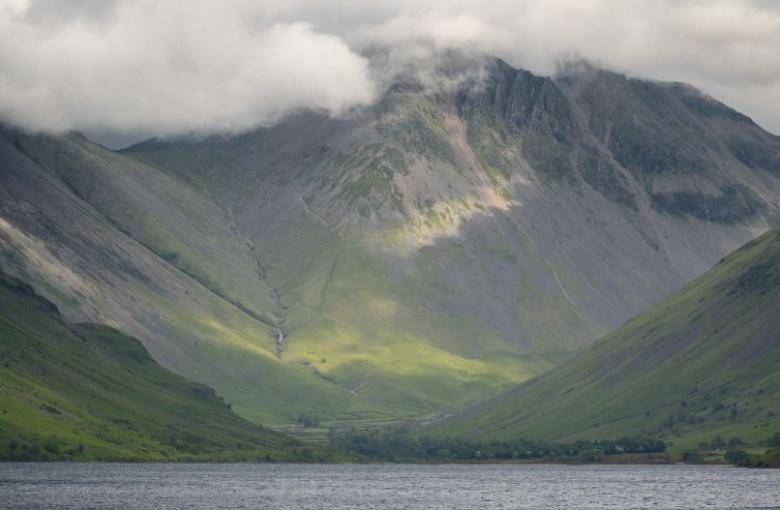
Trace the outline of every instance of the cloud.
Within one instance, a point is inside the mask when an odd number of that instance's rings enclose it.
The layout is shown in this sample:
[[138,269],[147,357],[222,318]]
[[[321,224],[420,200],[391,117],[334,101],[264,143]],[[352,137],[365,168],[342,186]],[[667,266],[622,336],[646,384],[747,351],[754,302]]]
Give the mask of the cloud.
[[688,82],[742,110],[776,132],[780,131],[780,2],[773,0],[471,0],[457,0],[453,2],[384,2],[397,6],[396,11],[378,22],[368,23],[344,35],[352,44],[384,41],[398,53],[416,54],[420,47],[455,47],[496,55],[515,65],[543,74],[552,74],[561,59],[584,58],[609,68],[645,78]]
[[540,73],[551,73],[562,58],[582,57],[623,72],[648,78],[689,82],[735,107],[776,132],[780,132],[780,5],[775,0],[478,0],[291,0],[284,2],[261,0],[165,0],[0,0],[0,115],[30,127],[50,129],[104,129],[155,133],[233,131],[273,122],[286,112],[301,107],[324,108],[338,113],[371,101],[391,74],[386,71],[423,60],[438,51],[450,48],[499,56],[513,64]]
[[303,107],[327,109],[337,113],[373,98],[374,86],[368,75],[368,63],[336,36],[321,33],[309,24],[301,22],[280,22],[258,25],[252,11],[236,2],[233,9],[214,9],[215,2],[177,1],[160,2],[141,0],[114,3],[109,10],[103,2],[6,2],[0,9],[0,60],[0,116],[33,129],[61,130],[69,128],[126,130],[159,134],[187,132],[236,131],[271,122],[291,109]]

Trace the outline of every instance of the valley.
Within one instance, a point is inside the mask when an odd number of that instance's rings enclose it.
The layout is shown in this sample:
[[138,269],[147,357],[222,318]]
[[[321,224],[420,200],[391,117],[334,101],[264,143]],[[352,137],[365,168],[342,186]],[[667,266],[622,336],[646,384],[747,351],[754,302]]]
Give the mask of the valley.
[[[34,134],[6,124],[0,128],[0,269],[56,305],[67,323],[100,323],[137,339],[163,369],[211,388],[243,419],[323,444],[328,430],[442,423],[441,432],[493,438],[572,439],[637,430],[683,436],[690,444],[717,432],[758,438],[759,410],[776,409],[775,381],[764,371],[777,361],[739,367],[744,381],[713,379],[688,396],[641,378],[642,363],[610,378],[610,396],[574,390],[599,377],[611,377],[607,362],[632,364],[630,356],[613,345],[624,343],[642,352],[656,328],[677,328],[677,338],[701,334],[723,311],[692,304],[694,298],[718,299],[698,283],[677,292],[715,266],[723,257],[780,223],[780,139],[738,112],[684,84],[643,81],[581,63],[553,77],[535,75],[496,59],[446,55],[435,64],[433,83],[400,78],[372,104],[335,117],[314,109],[292,112],[275,125],[235,134],[152,139],[112,152],[78,133]],[[709,403],[722,400],[725,421],[694,423]],[[639,402],[604,410],[628,388]],[[573,387],[570,397],[553,398],[527,389],[537,385],[554,395]],[[745,301],[745,320],[767,310]],[[701,377],[720,361],[701,355]],[[568,403],[589,410],[571,420]],[[722,348],[710,356],[733,356],[737,347]],[[726,420],[734,404],[743,423]],[[681,370],[685,357],[662,369]],[[320,427],[295,425],[309,419]],[[774,345],[766,332],[765,349]]]
[[726,449],[729,439],[736,438],[731,447],[765,442],[780,426],[777,410],[780,403],[780,342],[778,318],[780,303],[780,231],[774,230],[752,241],[718,263],[712,270],[646,312],[639,315],[569,361],[489,403],[484,403],[432,427],[440,434],[484,439],[532,438],[554,440],[597,439],[641,432],[649,437],[663,437],[676,452],[708,444],[718,437],[720,443],[703,449]]

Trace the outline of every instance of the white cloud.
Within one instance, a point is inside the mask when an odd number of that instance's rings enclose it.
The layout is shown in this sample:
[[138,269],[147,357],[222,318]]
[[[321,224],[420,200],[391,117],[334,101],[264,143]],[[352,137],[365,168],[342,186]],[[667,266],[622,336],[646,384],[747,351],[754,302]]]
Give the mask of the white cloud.
[[63,9],[58,13],[33,4],[24,9],[16,2],[0,7],[0,65],[0,116],[34,129],[88,129],[111,128],[162,134],[193,131],[233,131],[271,122],[290,109],[301,107],[324,108],[337,112],[372,99],[375,87],[368,76],[367,61],[355,53],[337,36],[322,34],[306,23],[288,21],[257,26],[251,10],[236,2],[233,9],[213,9],[215,3],[196,1],[159,2],[142,0],[117,3],[110,12],[90,10],[91,4],[84,4],[85,10]]
[[624,72],[657,79],[686,81],[722,99],[774,131],[780,130],[780,3],[773,0],[448,0],[291,0],[283,3],[266,0],[160,0],[0,0],[0,115],[29,126],[48,128],[104,128],[169,133],[188,131],[238,130],[275,120],[286,111],[300,107],[319,107],[341,112],[353,105],[370,101],[384,75],[359,55],[369,48],[384,47],[391,58],[382,60],[383,65],[423,58],[437,50],[452,48],[497,55],[516,65],[549,74],[561,57],[583,57]]

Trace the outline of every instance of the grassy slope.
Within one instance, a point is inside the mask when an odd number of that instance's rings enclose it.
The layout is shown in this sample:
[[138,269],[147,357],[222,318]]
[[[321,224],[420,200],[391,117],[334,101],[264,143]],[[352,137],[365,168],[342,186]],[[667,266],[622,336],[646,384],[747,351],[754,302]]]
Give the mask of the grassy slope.
[[260,280],[243,239],[233,235],[229,222],[213,203],[159,172],[106,151],[75,135],[61,137],[31,136],[11,130],[1,133],[0,156],[2,162],[0,198],[5,208],[0,219],[0,262],[76,318],[113,325],[143,340],[148,350],[162,366],[215,388],[239,414],[257,423],[290,422],[300,413],[350,410],[350,394],[302,365],[276,357],[272,326],[267,323],[273,312],[266,283]]
[[768,451],[756,459],[753,465],[759,467],[780,467],[780,448],[774,448]]
[[[257,423],[292,423],[299,414],[314,415],[324,421],[399,420],[453,409],[496,393],[548,367],[550,363],[515,359],[475,359],[447,349],[445,340],[454,328],[440,326],[422,311],[408,312],[418,299],[351,241],[287,225],[285,240],[275,239],[276,254],[287,259],[288,275],[278,275],[276,269],[269,272],[295,286],[302,299],[283,310],[270,299],[271,291],[258,266],[273,262],[268,243],[257,243],[258,259],[229,220],[229,213],[178,180],[144,164],[110,153],[77,136],[53,137],[26,135],[12,131],[5,134],[17,150],[35,162],[35,167],[13,170],[29,188],[40,188],[33,175],[48,186],[46,194],[66,193],[51,200],[40,200],[41,193],[29,189],[29,199],[10,186],[10,194],[22,204],[30,202],[44,214],[28,217],[29,206],[23,205],[7,219],[30,236],[41,239],[58,263],[72,268],[102,295],[110,295],[112,300],[93,299],[100,315],[89,320],[106,321],[143,339],[155,359],[169,369],[212,386],[232,404],[235,412]],[[27,268],[21,270],[54,301],[61,295],[72,307],[84,302],[83,296],[60,289],[58,278],[50,276],[50,266]],[[283,356],[278,357],[272,336],[275,313],[284,313],[296,341],[287,343]],[[373,305],[365,314],[354,315],[354,289],[346,281],[362,289],[361,299]],[[77,262],[53,248],[62,244],[86,260]],[[398,315],[385,305],[404,303],[407,311]],[[120,257],[111,256],[108,247],[122,246]],[[318,256],[308,260],[312,245],[319,244]],[[143,254],[143,259],[122,243],[130,244]],[[462,327],[463,337],[478,332]]]
[[438,432],[480,438],[524,437],[552,439],[602,438],[642,432],[663,435],[678,449],[710,440],[717,434],[727,438],[738,436],[747,441],[763,440],[780,428],[780,260],[780,232],[775,230],[748,244],[722,261],[712,270],[657,306],[633,319],[574,359],[507,394],[498,400],[470,409],[465,413],[437,426]]
[[229,214],[178,181],[147,166],[105,150],[77,135],[59,137],[28,135],[17,132],[12,135],[19,150],[43,168],[60,178],[74,194],[101,214],[111,224],[143,245],[171,265],[190,276],[222,298],[248,310],[263,322],[273,323],[268,286],[259,275],[251,252],[244,239],[237,235],[229,220]]
[[[411,282],[401,281],[376,259],[362,250],[359,244],[340,239],[322,246],[319,255],[324,262],[318,263],[305,279],[290,281],[288,298],[293,300],[287,315],[291,329],[284,356],[317,367],[318,371],[337,380],[358,395],[361,402],[383,408],[399,417],[426,415],[443,409],[450,410],[493,394],[513,382],[521,382],[550,365],[539,359],[526,360],[512,355],[491,358],[465,354],[453,345],[453,337],[471,334],[471,340],[485,348],[502,345],[488,334],[481,334],[473,325],[459,323],[456,317],[441,315],[424,308],[426,289]],[[289,250],[294,254],[306,252],[306,248]]]
[[53,304],[35,295],[31,288],[0,273],[0,391],[3,395],[0,405],[0,458],[97,459],[105,460],[262,459],[271,456],[280,459],[300,458],[291,439],[248,422],[232,413],[227,405],[209,388],[175,375],[156,364],[138,341],[106,326],[87,324],[74,325],[63,321]]
[[[257,244],[258,264],[266,268],[272,282],[279,286],[290,309],[274,309],[265,304],[257,311],[266,316],[275,311],[284,314],[289,334],[282,357],[294,368],[316,374],[326,386],[311,399],[311,382],[303,383],[282,366],[265,367],[263,382],[274,400],[259,410],[245,401],[237,402],[236,411],[251,419],[274,423],[290,421],[300,413],[314,415],[325,421],[392,420],[431,415],[444,410],[451,411],[494,394],[552,366],[548,361],[534,357],[478,358],[490,348],[514,351],[513,347],[452,314],[438,314],[418,308],[427,289],[413,281],[401,282],[353,236],[336,236],[313,228],[304,221],[286,224],[279,238]],[[240,192],[243,169],[215,147],[197,147],[197,164],[186,150],[169,159],[176,180],[137,162],[114,155],[99,155],[118,160],[103,166],[113,173],[106,187],[123,190],[116,181],[123,179],[121,165],[136,164],[134,171],[148,180],[179,187],[174,191],[186,200],[184,206],[214,207],[208,198],[203,206],[178,179],[184,178],[206,195]],[[203,280],[226,281],[225,290],[235,288],[222,272],[247,286],[256,285],[256,277],[239,264],[223,263],[223,257],[242,252],[233,238],[208,244],[223,251],[203,260]],[[223,172],[235,173],[233,178],[209,176],[209,172],[187,174],[184,168],[197,169],[205,163],[219,166]],[[168,225],[169,235],[160,237],[191,243],[200,236]],[[475,343],[481,347],[468,354],[451,346],[454,336],[463,344]],[[164,226],[177,216],[164,211],[156,215],[157,223]],[[234,402],[241,389],[232,384],[221,388]],[[355,315],[356,298],[364,307]],[[133,236],[144,240],[145,229]],[[180,313],[182,324],[193,323]],[[237,367],[249,374],[250,366]],[[217,337],[225,334],[214,330],[211,335]],[[300,299],[293,301],[288,298],[295,293]],[[267,288],[267,279],[258,283]],[[159,194],[160,184],[152,188]]]
[[[257,177],[226,155],[225,147],[207,145],[209,158],[192,158],[204,149],[199,143],[180,147],[150,144],[125,153],[188,181],[205,195],[226,196],[221,202],[234,204],[240,229],[255,240],[259,257],[268,269],[268,278],[281,292],[288,335],[285,340],[283,358],[302,365],[335,382],[349,393],[349,406],[310,410],[306,413],[328,422],[358,419],[376,421],[405,419],[452,411],[464,405],[491,396],[552,366],[550,362],[535,356],[521,357],[516,346],[452,311],[432,310],[428,305],[432,299],[446,300],[448,289],[434,289],[429,279],[404,277],[366,247],[358,227],[339,235],[324,227],[308,211],[297,209],[303,201],[294,195],[245,198],[243,193],[258,187]],[[322,179],[326,194],[329,179],[327,171],[316,169],[296,176],[299,182]],[[274,203],[263,215],[242,221],[241,207],[262,209],[265,203]],[[278,171],[285,176],[294,172]]]

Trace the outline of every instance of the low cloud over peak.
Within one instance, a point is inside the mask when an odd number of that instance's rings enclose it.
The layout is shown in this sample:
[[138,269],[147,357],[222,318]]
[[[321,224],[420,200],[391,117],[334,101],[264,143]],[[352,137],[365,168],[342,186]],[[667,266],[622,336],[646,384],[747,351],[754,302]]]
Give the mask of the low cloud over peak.
[[[378,0],[369,3],[355,0],[295,0],[285,3],[243,0],[210,1],[197,0],[0,0],[0,117],[32,129],[54,130],[77,129],[162,135],[191,132],[232,132],[272,123],[289,110],[318,107],[339,114],[354,106],[371,102],[391,73],[389,69],[449,48],[494,55],[538,73],[551,73],[562,58],[586,58],[617,70],[649,78],[689,82],[751,116],[771,130],[780,130],[780,3],[763,0],[478,0]],[[374,62],[365,56],[378,47],[383,59]]]
[[321,33],[305,22],[280,22],[258,26],[251,14],[239,9],[213,9],[210,2],[138,1],[116,2],[111,12],[87,10],[94,3],[84,2],[85,11],[66,9],[46,11],[33,1],[25,10],[5,5],[0,24],[0,116],[33,129],[110,129],[165,134],[184,132],[238,131],[273,121],[288,110],[302,107],[327,109],[337,113],[373,98],[374,85],[368,76],[368,63],[337,36]]

